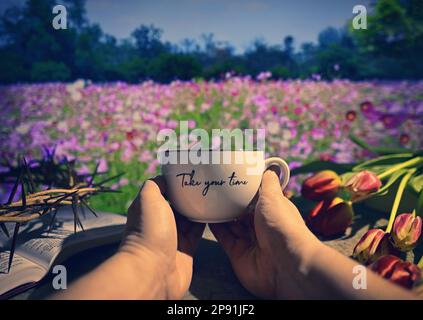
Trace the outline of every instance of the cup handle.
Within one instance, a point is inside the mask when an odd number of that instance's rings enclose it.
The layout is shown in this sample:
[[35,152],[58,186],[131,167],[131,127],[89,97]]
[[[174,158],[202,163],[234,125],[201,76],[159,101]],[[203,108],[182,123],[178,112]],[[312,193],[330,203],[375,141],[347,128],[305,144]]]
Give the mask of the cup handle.
[[270,157],[272,158],[265,159],[265,170],[274,165],[278,166],[280,168],[281,172],[280,176],[279,177],[282,190],[285,188],[289,181],[290,175],[290,170],[288,165],[285,161],[278,157]]

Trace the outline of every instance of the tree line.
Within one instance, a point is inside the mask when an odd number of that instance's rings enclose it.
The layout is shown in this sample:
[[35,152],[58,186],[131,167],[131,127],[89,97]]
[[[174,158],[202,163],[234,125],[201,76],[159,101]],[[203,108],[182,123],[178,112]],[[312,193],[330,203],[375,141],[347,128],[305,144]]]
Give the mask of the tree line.
[[54,0],[27,0],[23,6],[7,8],[0,19],[0,83],[67,81],[82,78],[98,82],[117,81],[137,82],[150,79],[161,82],[169,82],[176,79],[187,80],[195,78],[218,79],[228,72],[244,75],[256,76],[262,71],[271,71],[272,77],[285,79],[318,77],[323,79],[346,78],[354,80],[371,79],[393,80],[402,79],[421,79],[423,75],[423,0],[378,0],[367,15],[367,30],[354,30],[351,26],[351,21],[347,21],[343,28],[327,28],[319,33],[317,43],[303,43],[295,50],[295,39],[291,36],[281,37],[281,44],[271,45],[257,38],[246,51],[240,54],[235,52],[234,47],[229,43],[216,40],[212,34],[203,34],[199,40],[186,39],[177,44],[162,40],[163,30],[153,25],[140,24],[127,39],[119,40],[103,32],[100,26],[87,20],[84,0],[65,0],[68,16],[68,29],[56,31],[51,25]]

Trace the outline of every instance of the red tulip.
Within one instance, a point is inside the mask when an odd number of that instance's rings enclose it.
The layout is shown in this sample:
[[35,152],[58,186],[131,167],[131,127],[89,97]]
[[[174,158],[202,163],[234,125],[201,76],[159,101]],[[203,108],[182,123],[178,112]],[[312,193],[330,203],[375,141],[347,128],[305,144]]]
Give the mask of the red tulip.
[[403,287],[411,289],[415,283],[421,279],[421,271],[419,267],[409,262],[404,261],[397,257],[392,255],[387,255],[381,257],[376,261],[369,266],[370,269],[380,275],[384,278],[389,280]]
[[415,217],[409,213],[405,213],[397,216],[395,219],[393,227],[391,234],[394,246],[398,249],[402,251],[408,251],[414,248],[418,241],[422,231],[422,221],[421,217]]
[[320,201],[312,211],[307,219],[307,225],[315,232],[321,235],[328,237],[344,233],[348,226],[352,223],[353,211],[351,204],[348,202],[343,201],[343,199],[337,197],[333,199]]
[[366,264],[374,261],[384,254],[389,254],[391,250],[389,241],[388,236],[390,235],[379,229],[370,229],[364,234],[356,245],[353,251],[353,257],[357,259],[361,263]]
[[348,188],[355,198],[358,197],[363,196],[378,190],[382,184],[379,178],[373,173],[365,170],[358,173],[353,176],[349,179],[345,185],[346,188]]
[[339,189],[341,184],[341,179],[334,171],[328,170],[323,171],[319,172],[308,178],[303,182],[301,191],[303,196],[308,199],[317,201],[326,199],[330,199],[334,197],[337,193]]

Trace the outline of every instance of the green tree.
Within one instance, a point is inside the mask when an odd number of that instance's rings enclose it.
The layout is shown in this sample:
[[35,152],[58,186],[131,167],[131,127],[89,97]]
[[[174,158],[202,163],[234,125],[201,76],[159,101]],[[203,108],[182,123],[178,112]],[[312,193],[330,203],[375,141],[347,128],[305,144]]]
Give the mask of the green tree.
[[189,80],[197,76],[201,73],[201,67],[194,57],[189,55],[181,54],[163,54],[158,57],[152,60],[149,69],[149,74],[153,80],[164,82],[169,82],[175,80]]
[[137,49],[139,54],[143,57],[153,57],[158,55],[166,51],[165,47],[161,41],[161,38],[163,31],[153,25],[141,25],[136,29],[132,32],[131,36],[135,39],[135,45]]
[[423,76],[423,64],[421,58],[421,54],[423,47],[423,4],[421,0],[379,0],[376,4],[373,11],[368,17],[367,30],[350,30],[356,38],[363,53],[373,58],[373,62],[386,71],[384,77],[402,78],[403,77],[417,78]]
[[65,81],[70,79],[71,73],[67,66],[65,64],[52,61],[45,62],[37,62],[32,65],[31,74],[31,81],[41,82],[60,81]]

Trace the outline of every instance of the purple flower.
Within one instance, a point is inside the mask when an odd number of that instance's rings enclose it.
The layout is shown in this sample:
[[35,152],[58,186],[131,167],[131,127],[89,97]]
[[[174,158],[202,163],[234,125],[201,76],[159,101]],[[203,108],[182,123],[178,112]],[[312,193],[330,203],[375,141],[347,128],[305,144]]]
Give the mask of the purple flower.
[[405,114],[403,113],[393,114],[389,114],[388,113],[380,115],[379,119],[383,124],[386,129],[393,129],[398,127],[409,117]]
[[360,104],[360,109],[365,118],[366,118],[370,121],[377,121],[380,117],[380,112],[376,110],[372,102],[368,101],[365,101]]

